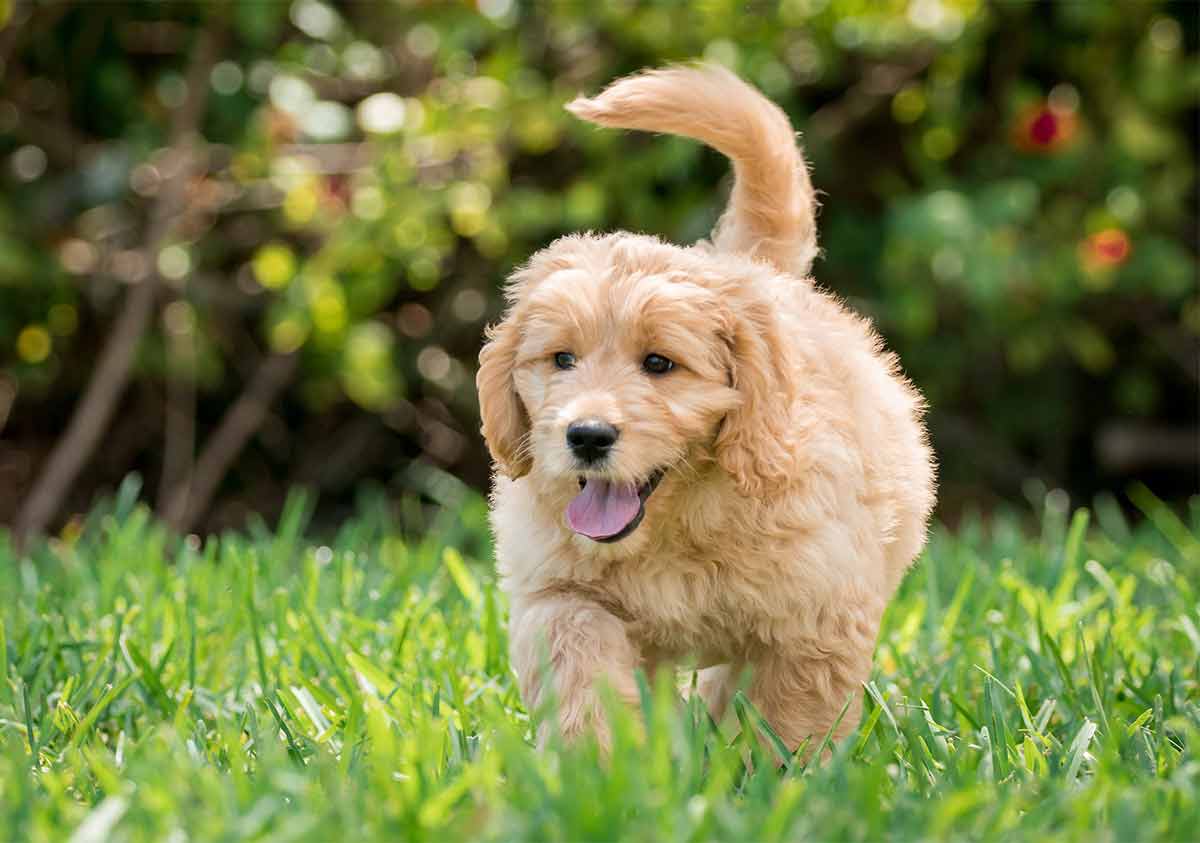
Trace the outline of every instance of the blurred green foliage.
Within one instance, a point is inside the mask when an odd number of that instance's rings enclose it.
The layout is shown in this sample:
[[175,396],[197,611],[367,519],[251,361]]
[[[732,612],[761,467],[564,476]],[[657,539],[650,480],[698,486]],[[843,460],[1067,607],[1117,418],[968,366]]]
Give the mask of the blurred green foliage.
[[[801,131],[825,205],[817,279],[871,315],[929,399],[949,507],[1015,493],[1029,475],[1085,493],[1142,475],[1171,495],[1193,486],[1196,449],[1166,446],[1194,429],[1199,299],[1196,292],[1196,19],[1186,6],[1139,3],[986,4],[970,0],[785,0],[779,3],[372,3],[7,3],[0,4],[0,427],[0,485],[19,492],[0,501],[0,520],[7,519],[66,421],[122,299],[135,284],[159,284],[158,318],[141,344],[134,381],[104,446],[76,487],[73,508],[133,467],[154,476],[164,462],[173,410],[193,416],[198,448],[269,352],[300,354],[299,372],[225,481],[210,524],[239,520],[247,509],[270,509],[296,481],[324,488],[328,500],[364,476],[399,484],[412,460],[431,461],[478,485],[487,481],[472,377],[483,324],[499,314],[498,285],[510,268],[556,236],[577,229],[628,228],[686,242],[707,235],[725,200],[727,165],[717,154],[680,139],[622,135],[574,123],[560,106],[572,96],[642,67],[698,57],[731,65],[782,105]],[[166,184],[188,178],[186,200],[163,241],[148,236]],[[182,146],[169,129],[200,84],[208,101]],[[198,44],[215,45],[206,64]]]

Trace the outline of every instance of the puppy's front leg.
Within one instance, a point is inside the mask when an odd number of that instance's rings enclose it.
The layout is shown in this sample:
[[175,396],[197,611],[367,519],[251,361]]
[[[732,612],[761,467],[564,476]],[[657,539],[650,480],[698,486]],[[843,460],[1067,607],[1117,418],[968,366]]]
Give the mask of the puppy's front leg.
[[[628,639],[624,625],[619,619],[591,600],[570,596],[556,595],[513,602],[510,624],[510,657],[517,674],[523,699],[531,713],[547,700],[546,689],[551,688],[556,701],[558,726],[562,735],[570,741],[588,729],[593,729],[602,747],[609,747],[611,737],[597,689],[597,682],[606,681],[622,701],[635,704],[639,696],[634,674],[641,657]],[[547,723],[539,731],[539,743],[545,744]],[[550,677],[542,675],[548,666]]]

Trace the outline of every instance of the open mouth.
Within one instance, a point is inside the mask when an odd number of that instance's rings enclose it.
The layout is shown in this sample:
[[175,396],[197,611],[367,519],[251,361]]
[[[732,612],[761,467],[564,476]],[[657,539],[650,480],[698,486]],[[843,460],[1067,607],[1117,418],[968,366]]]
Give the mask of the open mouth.
[[598,542],[609,543],[619,541],[629,535],[639,526],[645,515],[645,502],[655,490],[665,473],[665,469],[660,468],[655,470],[645,482],[639,485],[632,483],[616,483],[597,477],[579,477],[580,492],[567,507],[566,520],[571,529],[577,533]]

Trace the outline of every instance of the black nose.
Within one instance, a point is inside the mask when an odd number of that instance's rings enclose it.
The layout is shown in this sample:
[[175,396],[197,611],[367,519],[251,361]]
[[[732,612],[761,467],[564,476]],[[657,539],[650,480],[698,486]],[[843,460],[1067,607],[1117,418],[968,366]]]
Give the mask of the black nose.
[[589,419],[572,422],[568,427],[566,433],[567,442],[574,455],[585,463],[597,462],[605,457],[619,436],[618,428],[601,420]]

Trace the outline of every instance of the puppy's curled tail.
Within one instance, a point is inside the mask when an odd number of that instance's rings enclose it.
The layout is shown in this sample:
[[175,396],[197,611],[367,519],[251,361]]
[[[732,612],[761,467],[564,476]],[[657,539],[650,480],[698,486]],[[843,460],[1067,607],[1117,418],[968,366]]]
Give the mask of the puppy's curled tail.
[[727,69],[709,64],[653,70],[620,79],[594,98],[579,98],[565,106],[572,114],[602,126],[677,134],[700,140],[726,155],[734,163],[735,183],[728,205],[711,236],[717,250],[745,254],[769,261],[782,270],[805,278],[817,253],[815,216],[817,205],[807,168],[788,118],[781,109]]

